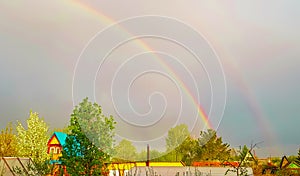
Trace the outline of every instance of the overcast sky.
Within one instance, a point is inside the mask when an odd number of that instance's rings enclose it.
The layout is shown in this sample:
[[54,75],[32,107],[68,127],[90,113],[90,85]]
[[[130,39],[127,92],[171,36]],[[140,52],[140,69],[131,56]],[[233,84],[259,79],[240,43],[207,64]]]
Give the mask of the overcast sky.
[[[205,120],[197,113],[197,102],[209,114],[213,128],[217,129],[219,135],[233,147],[263,141],[256,150],[261,156],[278,155],[278,156],[296,154],[300,145],[300,103],[299,84],[300,66],[300,21],[299,0],[277,1],[229,1],[225,2],[213,1],[132,1],[128,2],[98,1],[75,1],[63,0],[41,1],[18,1],[0,0],[0,114],[1,120],[0,125],[3,129],[8,122],[25,121],[30,110],[38,112],[52,128],[66,126],[73,108],[73,101],[76,105],[83,97],[88,97],[102,106],[104,114],[112,114],[118,122],[117,133],[119,137],[137,141],[153,141],[166,134],[167,130],[177,124],[186,123],[196,136],[202,128]],[[135,37],[140,32],[155,36],[160,35],[167,38],[148,37],[130,40],[117,47],[115,41],[123,41]],[[179,44],[186,42],[188,48],[196,52],[202,63],[187,49]],[[116,46],[104,61],[103,56]],[[156,15],[152,18],[142,17],[146,15]],[[199,34],[200,38],[195,37],[193,31]],[[211,56],[205,52],[215,51]],[[159,142],[153,145],[164,145]],[[168,35],[173,40],[167,40]]]

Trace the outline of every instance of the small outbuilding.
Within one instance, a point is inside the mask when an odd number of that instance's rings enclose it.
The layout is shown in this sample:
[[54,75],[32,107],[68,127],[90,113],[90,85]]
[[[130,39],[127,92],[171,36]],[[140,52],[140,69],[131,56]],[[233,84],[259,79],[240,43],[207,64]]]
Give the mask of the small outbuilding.
[[62,156],[63,145],[64,147],[66,139],[67,138],[67,134],[62,132],[54,132],[52,136],[50,138],[47,145],[48,146],[48,150],[47,152],[50,156],[51,154],[51,163],[59,163],[59,157]]

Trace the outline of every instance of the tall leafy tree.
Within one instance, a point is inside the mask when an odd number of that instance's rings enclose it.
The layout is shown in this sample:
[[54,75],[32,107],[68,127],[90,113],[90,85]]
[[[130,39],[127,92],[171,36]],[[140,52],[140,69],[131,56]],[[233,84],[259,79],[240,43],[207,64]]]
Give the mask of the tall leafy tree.
[[27,120],[27,129],[23,127],[21,123],[19,121],[16,128],[17,132],[17,139],[19,151],[19,155],[25,157],[29,157],[33,159],[33,161],[38,162],[42,162],[46,161],[47,157],[47,143],[49,138],[48,133],[48,126],[44,121],[43,119],[39,118],[38,112],[34,112],[30,111],[30,115],[28,119]]
[[[109,153],[112,149],[115,122],[113,118],[104,116],[102,113],[101,107],[98,104],[89,102],[86,97],[79,105],[75,107],[71,116],[69,128],[70,129],[70,133],[66,139],[66,143],[63,149],[61,160],[63,165],[67,166],[67,170],[70,175],[84,175],[88,176],[97,175],[101,175],[104,162],[110,159],[110,153]],[[103,141],[106,142],[104,145]]]
[[108,154],[112,154],[113,150],[114,137],[115,122],[113,117],[111,116],[107,116],[102,113],[102,109],[97,103],[93,103],[88,101],[88,98],[85,98],[73,111],[72,117],[77,118],[81,128],[85,135],[89,138],[91,142],[99,148],[99,149]]
[[198,143],[197,139],[195,139],[190,136],[189,135],[179,147],[178,149],[182,155],[182,161],[185,162],[186,165],[191,165],[195,158],[197,153],[196,154]]
[[198,143],[199,145],[197,151],[197,155],[198,159],[203,160],[218,160],[223,161],[228,160],[229,156],[230,158],[230,153],[229,144],[225,143],[223,143],[222,138],[217,136],[216,131],[215,131],[212,129],[208,129],[206,133],[206,131],[202,131],[200,132],[200,136],[198,139]]
[[129,141],[125,139],[123,139],[115,148],[115,154],[114,156],[115,160],[119,161],[120,160],[133,161],[137,159],[137,154],[135,146]]
[[183,124],[177,126],[173,128],[172,128],[168,131],[168,135],[166,139],[166,144],[167,152],[171,152],[175,154],[175,160],[178,161],[178,156],[180,153],[180,147],[179,147],[186,139],[190,134],[189,133],[187,125]]
[[8,157],[17,156],[18,152],[17,145],[17,141],[16,136],[14,133],[13,127],[12,123],[9,123],[6,127],[6,128],[1,130],[0,137],[0,156],[3,157]]

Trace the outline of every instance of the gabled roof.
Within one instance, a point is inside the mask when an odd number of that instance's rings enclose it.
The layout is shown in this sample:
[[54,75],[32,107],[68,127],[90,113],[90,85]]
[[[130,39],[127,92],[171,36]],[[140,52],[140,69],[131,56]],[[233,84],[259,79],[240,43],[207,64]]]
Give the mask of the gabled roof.
[[281,161],[280,164],[280,168],[284,168],[288,166],[290,164],[290,160],[289,162],[286,156],[283,156]]
[[48,143],[48,145],[50,141],[55,137],[56,137],[61,146],[64,146],[66,142],[66,139],[68,135],[66,133],[60,132],[54,132],[50,139]]

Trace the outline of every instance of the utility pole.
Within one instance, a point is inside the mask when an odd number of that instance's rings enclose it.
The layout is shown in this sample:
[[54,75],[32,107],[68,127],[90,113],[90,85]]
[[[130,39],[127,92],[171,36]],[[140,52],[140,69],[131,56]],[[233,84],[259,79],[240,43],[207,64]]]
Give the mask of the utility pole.
[[148,143],[147,146],[147,157],[146,166],[149,167],[150,161],[150,148]]

